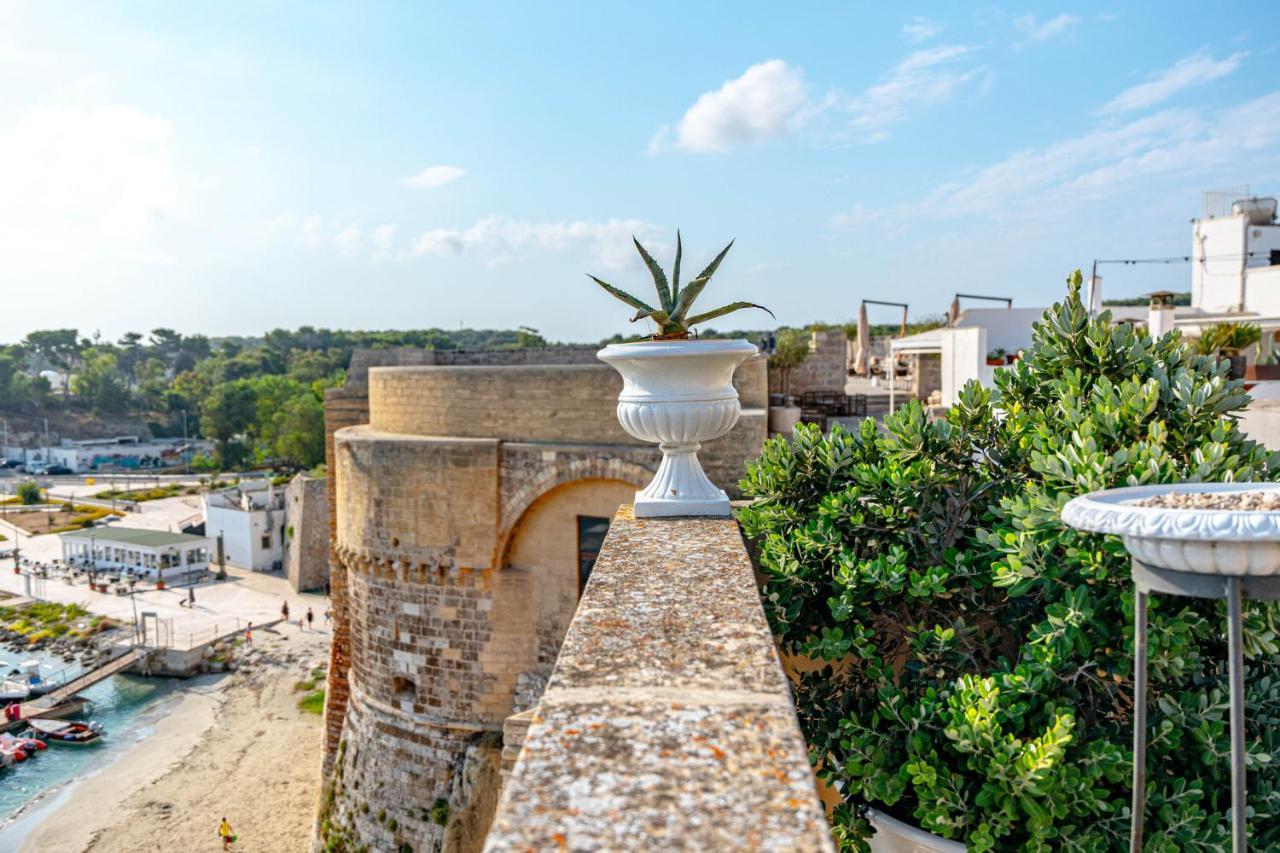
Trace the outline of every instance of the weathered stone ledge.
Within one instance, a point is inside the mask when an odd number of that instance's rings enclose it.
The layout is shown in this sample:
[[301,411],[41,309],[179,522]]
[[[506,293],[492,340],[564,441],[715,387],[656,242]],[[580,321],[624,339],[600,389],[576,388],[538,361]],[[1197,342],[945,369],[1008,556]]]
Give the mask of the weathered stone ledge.
[[486,843],[487,851],[539,849],[655,849],[828,851],[833,849],[785,678],[758,597],[751,565],[735,521],[724,519],[634,519],[624,506],[614,521],[568,633],[546,691],[534,713]]

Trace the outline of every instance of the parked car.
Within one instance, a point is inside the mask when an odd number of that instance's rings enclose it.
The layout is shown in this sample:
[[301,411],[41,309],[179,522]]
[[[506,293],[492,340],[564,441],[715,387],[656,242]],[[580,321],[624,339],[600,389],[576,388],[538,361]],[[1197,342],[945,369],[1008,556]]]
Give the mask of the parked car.
[[69,475],[75,472],[67,466],[54,464],[45,467],[43,473],[47,475]]

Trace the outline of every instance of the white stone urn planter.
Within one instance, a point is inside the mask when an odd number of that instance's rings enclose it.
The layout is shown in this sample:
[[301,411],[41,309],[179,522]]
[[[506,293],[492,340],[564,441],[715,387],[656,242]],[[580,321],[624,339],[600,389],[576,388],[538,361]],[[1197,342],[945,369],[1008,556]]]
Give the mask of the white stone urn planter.
[[946,839],[896,819],[875,809],[868,809],[868,818],[875,832],[868,842],[872,853],[964,853],[966,847],[962,843]]
[[611,344],[600,351],[597,356],[618,371],[624,382],[617,404],[618,420],[627,433],[640,440],[659,444],[663,455],[658,471],[648,486],[634,495],[636,518],[676,516],[730,516],[729,497],[706,477],[696,456],[702,444],[727,433],[737,422],[742,408],[731,378],[738,365],[757,352],[756,346],[744,340],[682,340]]

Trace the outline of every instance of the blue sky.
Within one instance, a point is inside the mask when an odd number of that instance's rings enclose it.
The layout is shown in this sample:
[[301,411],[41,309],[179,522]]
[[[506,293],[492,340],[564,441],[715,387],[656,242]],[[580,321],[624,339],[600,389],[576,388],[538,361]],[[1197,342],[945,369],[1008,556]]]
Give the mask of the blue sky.
[[[0,0],[0,340],[15,340],[33,328],[69,325],[108,336],[165,325],[187,332],[247,334],[304,324],[348,328],[533,326],[555,340],[597,340],[628,329],[626,308],[593,288],[586,271],[641,292],[650,286],[628,242],[634,232],[668,263],[678,225],[693,267],[734,237],[737,243],[703,300],[763,302],[786,324],[851,319],[862,297],[909,300],[914,316],[943,313],[955,290],[1011,296],[1024,307],[1053,301],[1067,272],[1098,257],[1147,257],[1187,252],[1202,189],[1248,183],[1255,193],[1280,193],[1280,6],[1273,2],[983,6],[826,3],[620,4],[16,3]],[[1189,290],[1186,266],[1106,269],[1107,295],[1134,295],[1158,286]],[[720,325],[761,327],[769,318],[743,313]]]

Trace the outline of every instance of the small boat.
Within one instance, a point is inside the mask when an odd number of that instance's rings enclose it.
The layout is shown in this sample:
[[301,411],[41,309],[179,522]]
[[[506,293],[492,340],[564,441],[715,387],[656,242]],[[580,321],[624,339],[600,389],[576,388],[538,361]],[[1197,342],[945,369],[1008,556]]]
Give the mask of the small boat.
[[28,754],[21,739],[16,738],[9,733],[0,734],[0,764],[8,766],[25,761]]
[[94,722],[84,723],[36,718],[28,721],[32,732],[36,737],[51,743],[79,746],[89,745],[99,741],[106,732],[100,723]]
[[27,700],[31,694],[30,689],[26,684],[15,680],[7,679],[0,683],[0,705],[15,702],[22,702]]

